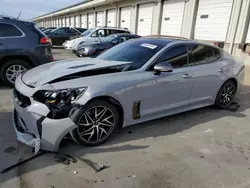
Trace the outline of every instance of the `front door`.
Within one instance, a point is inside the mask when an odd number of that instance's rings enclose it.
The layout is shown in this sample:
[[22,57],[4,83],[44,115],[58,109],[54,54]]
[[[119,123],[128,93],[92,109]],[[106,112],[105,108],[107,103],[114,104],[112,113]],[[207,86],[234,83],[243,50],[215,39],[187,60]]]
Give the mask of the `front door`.
[[174,71],[170,72],[163,72],[158,75],[152,72],[148,72],[145,74],[151,74],[152,80],[150,81],[151,87],[147,87],[147,91],[142,91],[146,93],[144,95],[149,97],[147,101],[144,101],[141,106],[141,115],[145,117],[153,115],[162,114],[171,114],[176,112],[183,111],[188,108],[192,85],[193,85],[193,76],[192,67],[188,67],[188,54],[187,45],[178,45],[166,50],[161,56],[157,59],[155,64],[162,62],[167,62],[172,65]]
[[[4,39],[3,38],[1,38],[1,36],[0,36],[0,60],[1,60],[1,58],[4,56],[4,54],[6,53],[6,48],[5,47]],[[1,35],[1,34],[0,34]]]
[[223,82],[227,79],[227,71],[229,70],[228,63],[219,59],[220,53],[218,49],[210,46],[202,45],[190,45],[189,47],[191,56],[189,65],[190,64],[194,72],[194,83],[190,99],[190,105],[194,105],[201,106],[213,104],[216,97],[218,91]]

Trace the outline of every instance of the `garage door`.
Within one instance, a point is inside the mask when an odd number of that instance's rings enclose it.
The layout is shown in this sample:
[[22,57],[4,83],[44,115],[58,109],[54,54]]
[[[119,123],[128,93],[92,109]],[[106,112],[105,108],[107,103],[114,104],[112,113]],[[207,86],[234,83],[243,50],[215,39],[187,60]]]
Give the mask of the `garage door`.
[[121,8],[120,11],[120,26],[121,28],[125,28],[130,29],[131,13],[131,7],[123,7],[125,8]]
[[195,31],[195,39],[205,40],[218,41],[225,41],[229,23],[232,8],[233,2],[233,0],[200,0],[199,3],[197,17]]
[[97,15],[96,21],[96,25],[99,26],[103,26],[103,12],[97,12],[97,13],[96,17]]
[[71,16],[70,19],[70,26],[73,27],[74,27],[75,22],[74,21],[74,16]]
[[69,17],[67,17],[66,20],[66,26],[67,28],[70,24],[69,21]]
[[161,29],[161,34],[163,35],[180,36],[181,34],[181,32],[183,17],[185,2],[182,0],[170,0],[168,1],[164,1],[163,8],[162,20]]
[[107,13],[107,26],[113,27],[117,24],[115,24],[115,19],[116,13],[115,9],[113,10],[108,10]]
[[63,18],[61,18],[61,26],[64,27],[65,25],[65,19]]
[[151,3],[149,4],[147,4],[139,5],[138,21],[137,28],[137,34],[143,36],[150,35],[151,33],[152,24],[153,12],[153,6],[155,6]]
[[58,25],[58,27],[61,27],[61,20],[59,19],[57,19]]
[[93,13],[89,13],[88,12],[87,17],[88,28],[93,28],[94,26],[94,14]]
[[87,28],[87,16],[85,15],[81,15],[81,28]]
[[80,19],[79,21],[80,17],[81,16],[76,15],[78,16],[75,16],[75,27],[80,27]]
[[248,31],[246,39],[246,43],[250,43],[250,22],[249,24]]

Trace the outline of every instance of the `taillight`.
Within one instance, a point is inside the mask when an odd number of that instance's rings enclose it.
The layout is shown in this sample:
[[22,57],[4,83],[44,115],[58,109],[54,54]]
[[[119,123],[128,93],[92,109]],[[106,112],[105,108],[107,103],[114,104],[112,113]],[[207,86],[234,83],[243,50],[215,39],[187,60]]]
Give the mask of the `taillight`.
[[55,58],[51,57],[49,58],[51,62],[55,60],[53,59]]
[[46,37],[42,37],[41,39],[40,37],[40,44],[46,44],[51,43],[51,40],[50,39]]

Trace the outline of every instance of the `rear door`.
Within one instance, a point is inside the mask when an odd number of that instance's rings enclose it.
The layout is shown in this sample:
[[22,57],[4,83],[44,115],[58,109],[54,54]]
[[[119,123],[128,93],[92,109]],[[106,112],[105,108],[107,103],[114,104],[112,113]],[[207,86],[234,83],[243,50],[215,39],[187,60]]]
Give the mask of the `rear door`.
[[227,78],[227,71],[229,70],[228,63],[220,59],[220,54],[219,49],[204,45],[189,45],[190,55],[190,61],[189,63],[192,68],[194,73],[193,78],[194,76],[194,83],[190,99],[190,103],[194,105],[202,106],[207,104],[208,105],[213,103],[218,91],[222,84]]
[[27,42],[24,34],[16,25],[5,23],[1,23],[0,28],[1,33],[4,38],[4,40],[0,40],[3,42],[1,43],[6,45],[5,46],[1,45],[0,48],[8,47],[6,48],[8,49],[6,53],[12,53],[16,51],[19,51],[22,47],[23,49],[23,45],[24,41],[25,43]]

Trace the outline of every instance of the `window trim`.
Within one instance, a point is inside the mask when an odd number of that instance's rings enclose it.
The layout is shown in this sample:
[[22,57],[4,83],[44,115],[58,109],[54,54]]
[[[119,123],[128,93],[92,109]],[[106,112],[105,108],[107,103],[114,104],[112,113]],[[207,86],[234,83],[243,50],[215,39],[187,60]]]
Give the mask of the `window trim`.
[[3,39],[10,38],[22,38],[26,36],[24,32],[18,27],[15,25],[14,24],[1,22],[0,24],[6,24],[11,25],[18,29],[22,34],[21,36],[10,36],[6,37],[4,36],[0,36],[0,38],[5,38]]
[[[94,31],[90,34],[90,37],[94,38],[98,38],[97,33],[97,31],[100,29],[98,29]],[[96,36],[93,36],[93,35],[96,31]]]
[[[190,50],[189,47],[191,45],[197,45],[209,47],[211,48],[213,55],[214,58],[216,58],[216,59],[213,59],[215,60],[209,62],[196,64],[192,65],[192,62],[190,61],[190,65],[189,66],[191,67],[196,66],[205,65],[213,63],[219,59],[221,58],[221,53],[220,53],[220,57],[217,58],[215,56],[214,49],[214,47],[209,45],[203,44],[188,44],[189,56],[190,58],[192,56],[191,48]],[[192,58],[189,59],[191,60]],[[220,50],[218,51],[220,52]]]
[[183,67],[175,68],[173,66],[173,70],[183,68],[189,67],[190,65],[189,66],[190,53],[188,47],[189,44],[183,43],[179,44],[175,44],[169,47],[168,47],[159,54],[151,63],[146,69],[146,71],[152,71],[150,68],[155,65],[156,65],[156,62],[160,57],[162,55],[169,50],[170,50],[175,47],[178,46],[185,45],[187,49],[188,54],[187,61],[187,66]]

